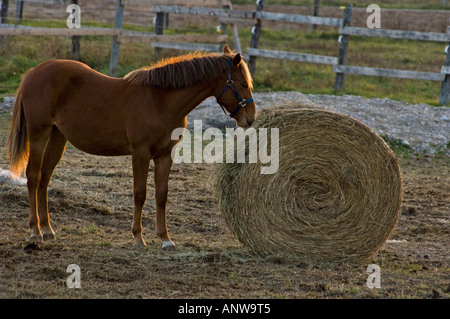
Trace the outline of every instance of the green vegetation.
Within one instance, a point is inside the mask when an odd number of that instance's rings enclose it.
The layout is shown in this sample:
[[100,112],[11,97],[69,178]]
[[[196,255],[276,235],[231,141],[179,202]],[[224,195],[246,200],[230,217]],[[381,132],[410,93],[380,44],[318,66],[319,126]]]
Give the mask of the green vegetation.
[[[348,64],[351,65],[410,70],[429,72],[439,72],[445,60],[444,47],[443,43],[425,43],[416,41],[358,37],[352,36],[350,42],[348,56]],[[300,63],[258,58],[255,77],[255,90],[298,90],[304,93],[333,93],[333,87],[335,76],[331,66],[323,65]],[[341,93],[371,97],[389,98],[399,100],[404,100],[411,103],[418,103],[422,102],[437,105],[440,89],[440,82],[399,79],[350,75],[346,75],[346,91]],[[312,35],[309,31],[287,30],[280,31],[263,29],[260,41],[260,49],[273,49],[322,55],[337,56],[338,48],[338,34],[332,31],[321,31]],[[246,33],[242,33],[241,42],[246,43]]]
[[[412,103],[424,103],[438,105],[441,82],[346,75],[346,89],[342,92],[333,92],[335,76],[331,66],[262,58],[258,58],[254,77],[255,91],[287,91],[292,90],[316,94],[347,94],[403,100]],[[347,63],[351,65],[433,72],[439,72],[445,60],[444,44],[440,43],[376,38],[368,38],[351,36]],[[22,74],[39,63],[51,58],[71,58],[71,39],[66,37],[44,37],[16,36],[4,38],[0,56],[0,96],[13,95],[19,85]],[[308,29],[294,30],[263,29],[259,48],[337,56],[338,46],[336,29],[321,30],[311,34]],[[81,46],[82,61],[102,73],[109,73],[109,58],[111,47],[111,37],[82,37]],[[150,43],[125,43],[121,45],[119,77],[134,69],[151,64],[157,60]],[[205,28],[190,26],[186,29],[166,29],[165,34],[215,34],[215,27]],[[26,21],[22,24],[30,26],[61,27],[61,21]],[[239,29],[241,44],[244,49],[249,46],[251,34],[249,27]],[[153,27],[145,27],[125,24],[124,28],[131,30],[153,32]],[[184,52],[166,49],[164,54],[179,55]],[[85,25],[111,27],[111,25],[85,22]],[[230,44],[233,45],[231,30],[229,31]]]

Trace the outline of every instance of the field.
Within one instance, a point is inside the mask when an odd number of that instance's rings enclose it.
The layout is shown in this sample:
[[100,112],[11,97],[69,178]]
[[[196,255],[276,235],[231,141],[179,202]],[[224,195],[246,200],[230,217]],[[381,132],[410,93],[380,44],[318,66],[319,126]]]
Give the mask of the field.
[[[149,178],[149,193],[143,217],[144,235],[149,247],[139,250],[133,249],[131,232],[132,208],[132,179],[130,157],[105,158],[88,155],[69,146],[63,158],[56,170],[49,190],[49,208],[57,240],[45,242],[40,250],[24,250],[28,242],[29,231],[27,226],[28,210],[26,187],[0,184],[0,298],[281,298],[450,298],[450,276],[448,223],[450,178],[448,159],[417,157],[401,152],[401,164],[404,181],[404,199],[402,213],[397,227],[390,239],[370,262],[381,267],[381,289],[369,289],[366,284],[368,276],[367,265],[350,265],[306,264],[285,256],[260,257],[243,247],[231,234],[221,217],[212,186],[212,164],[178,164],[173,167],[170,182],[168,213],[168,227],[177,248],[174,252],[162,251],[154,230],[154,215],[153,180]],[[0,168],[8,168],[5,150],[9,113],[2,113],[0,117]],[[81,289],[69,289],[66,284],[67,266],[75,263],[81,268]]]
[[[404,195],[401,216],[393,235],[369,262],[381,268],[381,289],[367,287],[368,265],[332,264],[308,264],[283,255],[264,257],[255,255],[236,240],[221,217],[213,185],[214,166],[210,164],[178,164],[173,166],[169,184],[168,227],[177,249],[171,252],[161,251],[154,224],[155,214],[154,186],[150,167],[148,194],[143,217],[144,237],[148,245],[145,249],[134,249],[131,228],[133,203],[131,157],[95,157],[82,152],[69,145],[61,162],[56,169],[49,190],[50,216],[57,240],[45,242],[39,249],[26,249],[29,237],[28,220],[28,203],[26,186],[0,183],[0,299],[9,298],[261,298],[280,299],[303,298],[450,298],[450,248],[449,225],[450,199],[450,163],[448,158],[413,154],[397,143],[391,145],[399,158],[403,176]],[[355,65],[439,72],[445,58],[443,43],[428,43],[424,46],[412,41],[352,37],[348,59]],[[4,39],[0,54],[0,98],[14,95],[22,74],[32,67],[50,58],[70,58],[71,39],[67,38],[9,37]],[[343,94],[332,90],[335,75],[331,67],[264,59],[258,59],[255,79],[255,92],[297,90],[306,93]],[[437,105],[441,83],[424,81],[348,76],[345,93]],[[337,55],[337,31],[326,29],[311,34],[307,28],[282,30],[264,28],[260,48],[297,51],[328,55]],[[100,72],[107,73],[112,39],[103,37],[84,37],[81,41],[81,60]],[[157,61],[149,44],[131,43],[121,45],[119,76]],[[9,169],[6,147],[11,110],[0,110],[0,169]],[[442,9],[442,1],[435,0],[424,6],[420,1],[386,1],[385,7]],[[186,28],[170,27],[166,33],[215,34],[215,25],[205,28],[190,24]],[[77,264],[81,271],[81,289],[67,288],[67,266]],[[59,21],[47,21],[32,18],[23,20],[24,25],[65,27],[65,18]],[[247,46],[250,40],[250,28],[239,28],[241,42]],[[154,27],[125,24],[128,29],[153,32]],[[86,24],[111,27],[111,22],[95,22],[93,16]],[[292,3],[304,6],[305,0],[291,1],[278,0],[277,4]],[[339,6],[342,2],[329,0],[325,5]],[[254,1],[241,0],[235,3],[254,5]],[[366,4],[361,1],[355,1],[362,9]],[[181,54],[178,50],[166,54]]]

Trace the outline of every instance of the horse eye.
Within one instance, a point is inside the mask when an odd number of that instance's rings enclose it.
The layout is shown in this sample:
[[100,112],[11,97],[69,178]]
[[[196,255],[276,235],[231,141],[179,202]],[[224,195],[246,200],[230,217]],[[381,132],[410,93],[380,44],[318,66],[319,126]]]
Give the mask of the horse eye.
[[249,87],[248,84],[244,83],[242,85],[243,88],[248,88]]

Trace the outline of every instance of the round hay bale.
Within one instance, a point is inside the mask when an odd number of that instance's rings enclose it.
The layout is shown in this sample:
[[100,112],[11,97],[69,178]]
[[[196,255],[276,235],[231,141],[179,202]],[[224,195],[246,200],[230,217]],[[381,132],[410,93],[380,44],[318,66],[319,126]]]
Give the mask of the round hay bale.
[[[254,163],[244,163],[220,164],[216,173],[216,185],[222,214],[231,231],[239,241],[260,255],[285,254],[310,262],[336,262],[359,263],[367,260],[381,247],[395,227],[400,211],[402,196],[402,185],[400,169],[395,155],[384,141],[371,129],[362,123],[348,116],[316,108],[272,108],[261,112],[254,126],[258,133],[259,128],[279,128],[279,168],[275,174],[261,174],[260,168],[268,164]],[[268,138],[268,153],[276,148],[272,147]]]

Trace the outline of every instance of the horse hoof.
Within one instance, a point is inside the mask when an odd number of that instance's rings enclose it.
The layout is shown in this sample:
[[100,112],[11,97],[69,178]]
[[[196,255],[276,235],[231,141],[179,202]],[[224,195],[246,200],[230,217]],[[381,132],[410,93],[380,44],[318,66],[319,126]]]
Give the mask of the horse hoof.
[[175,250],[175,246],[173,242],[171,241],[166,241],[162,243],[162,249],[166,251],[171,251]]
[[56,238],[54,233],[44,233],[43,236],[43,240],[55,240]]
[[42,235],[31,235],[30,238],[30,242],[35,243],[42,243],[43,241],[43,239]]
[[142,241],[137,241],[133,244],[133,248],[137,249],[141,249],[146,247],[146,243]]

